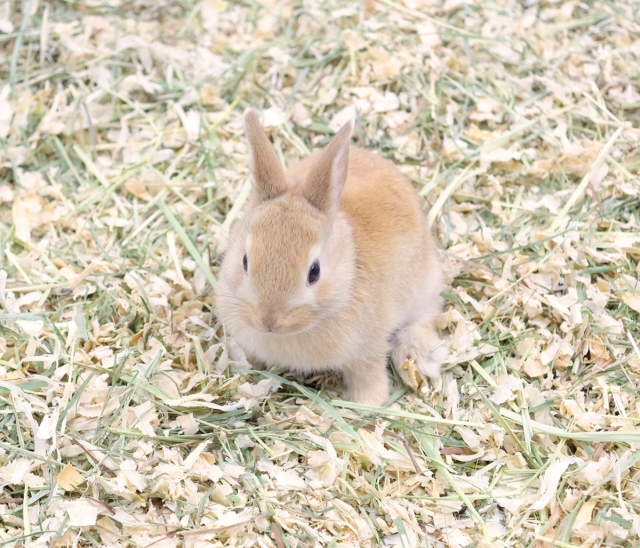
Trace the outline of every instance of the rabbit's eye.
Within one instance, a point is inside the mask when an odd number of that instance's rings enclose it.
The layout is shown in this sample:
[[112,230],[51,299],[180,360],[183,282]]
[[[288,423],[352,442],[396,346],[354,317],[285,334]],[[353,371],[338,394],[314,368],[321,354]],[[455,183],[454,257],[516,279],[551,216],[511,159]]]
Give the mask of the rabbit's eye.
[[310,284],[314,284],[319,279],[320,273],[320,266],[318,261],[315,261],[312,265],[309,271],[308,278],[309,285]]
[[248,268],[248,259],[246,253],[243,257],[243,267],[245,272],[247,272]]

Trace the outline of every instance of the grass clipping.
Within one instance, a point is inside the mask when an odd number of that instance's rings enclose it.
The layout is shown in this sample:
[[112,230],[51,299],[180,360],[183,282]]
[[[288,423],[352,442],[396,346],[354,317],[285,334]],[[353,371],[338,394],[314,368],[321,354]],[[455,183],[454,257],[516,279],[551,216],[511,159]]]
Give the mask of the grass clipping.
[[[640,30],[635,2],[472,1],[254,2],[87,2],[4,2],[0,8],[0,546],[218,547],[415,546],[462,547],[637,547],[640,533],[640,360],[639,339],[640,168]],[[287,163],[320,146],[350,117],[357,117],[356,141],[394,160],[416,185],[437,233],[448,275],[447,306],[439,321],[450,349],[441,392],[430,392],[416,373],[417,395],[396,382],[389,407],[378,411],[339,400],[334,380],[324,375],[310,381],[251,372],[233,360],[212,314],[211,292],[229,226],[239,216],[249,188],[240,113],[248,104],[260,111],[280,157]]]

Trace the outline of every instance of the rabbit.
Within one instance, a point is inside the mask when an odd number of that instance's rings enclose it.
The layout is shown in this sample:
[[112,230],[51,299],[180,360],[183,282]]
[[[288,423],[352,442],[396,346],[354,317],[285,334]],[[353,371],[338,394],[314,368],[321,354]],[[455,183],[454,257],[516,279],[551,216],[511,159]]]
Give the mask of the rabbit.
[[256,368],[277,366],[307,374],[330,370],[342,376],[346,400],[381,407],[389,397],[389,381],[386,368],[388,355],[405,383],[407,373],[401,368],[409,358],[415,360],[419,370],[439,388],[441,352],[434,321],[441,311],[443,277],[432,235],[418,197],[410,182],[391,161],[350,144],[355,121],[347,122],[324,149],[311,155],[285,172],[255,113],[247,108],[243,118],[249,153],[249,165],[253,184],[246,214],[234,229],[220,268],[216,292],[216,313],[227,333],[244,352],[249,362]]

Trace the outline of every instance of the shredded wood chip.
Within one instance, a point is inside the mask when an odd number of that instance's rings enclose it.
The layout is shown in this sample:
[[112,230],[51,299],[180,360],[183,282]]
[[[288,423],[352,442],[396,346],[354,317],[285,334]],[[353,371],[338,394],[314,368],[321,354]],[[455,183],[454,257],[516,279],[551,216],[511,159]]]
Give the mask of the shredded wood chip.
[[58,484],[66,491],[75,491],[78,486],[85,482],[85,478],[70,464],[67,464],[63,469],[58,475],[56,479]]
[[[640,30],[635,2],[424,0],[206,2],[197,3],[109,1],[109,7],[95,3],[0,2],[0,416],[0,537],[9,545],[203,547],[431,546],[456,547],[637,546],[640,542],[640,213]],[[437,321],[444,343],[434,351],[443,362],[442,390],[433,390],[413,361],[400,373],[410,387],[394,386],[394,404],[376,415],[340,400],[337,374],[308,379],[251,371],[248,358],[217,325],[211,289],[232,227],[251,193],[241,112],[250,105],[258,111],[279,154],[287,165],[321,146],[350,118],[357,118],[354,142],[391,159],[416,186],[435,231],[446,272],[445,310]]]

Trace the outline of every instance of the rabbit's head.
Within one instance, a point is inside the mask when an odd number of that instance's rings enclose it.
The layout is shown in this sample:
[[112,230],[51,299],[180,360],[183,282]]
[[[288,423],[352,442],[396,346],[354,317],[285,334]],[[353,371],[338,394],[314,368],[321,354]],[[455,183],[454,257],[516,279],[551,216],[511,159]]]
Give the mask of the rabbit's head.
[[244,125],[249,147],[249,159],[253,185],[249,211],[234,234],[223,262],[217,296],[218,313],[231,332],[248,329],[277,334],[302,333],[348,304],[356,272],[355,252],[349,224],[340,211],[340,201],[349,171],[349,144],[354,122],[347,123],[323,150],[315,156],[309,168],[302,173],[285,173],[275,151],[253,111],[249,109],[244,113]]

